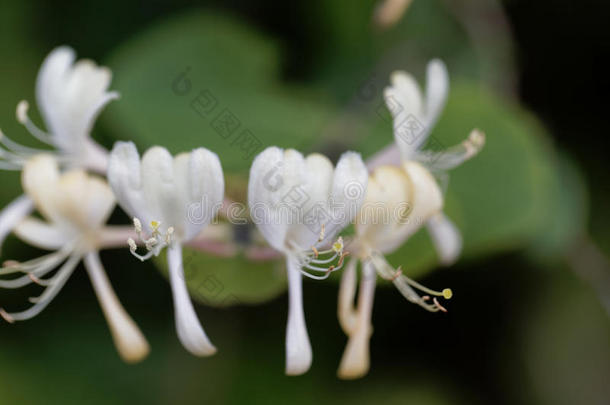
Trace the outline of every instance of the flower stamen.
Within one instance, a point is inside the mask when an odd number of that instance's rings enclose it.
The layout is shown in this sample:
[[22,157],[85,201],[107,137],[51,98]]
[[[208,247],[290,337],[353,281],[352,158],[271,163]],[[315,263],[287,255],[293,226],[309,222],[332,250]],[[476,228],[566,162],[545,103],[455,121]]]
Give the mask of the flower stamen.
[[131,254],[141,261],[147,260],[153,256],[158,256],[162,249],[170,245],[171,245],[173,237],[175,231],[173,227],[170,226],[164,235],[160,230],[161,222],[154,220],[150,222],[151,233],[151,237],[147,238],[144,235],[141,222],[139,219],[134,217],[133,220],[134,228],[137,236],[148,252],[143,255],[138,254],[137,251],[138,246],[136,242],[133,238],[128,238],[127,243],[129,247]]

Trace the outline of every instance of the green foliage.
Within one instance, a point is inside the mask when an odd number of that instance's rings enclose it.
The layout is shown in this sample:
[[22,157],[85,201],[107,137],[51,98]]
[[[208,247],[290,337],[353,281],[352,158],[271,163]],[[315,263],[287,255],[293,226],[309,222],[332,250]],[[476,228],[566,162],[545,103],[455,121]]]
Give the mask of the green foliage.
[[[203,145],[218,153],[226,170],[245,174],[253,158],[233,143],[242,127],[251,130],[261,142],[261,148],[272,145],[296,147],[306,151],[328,141],[340,149],[353,148],[369,156],[393,140],[391,125],[384,118],[380,82],[371,98],[360,100],[357,111],[349,110],[345,113],[320,96],[323,91],[303,90],[282,82],[279,77],[277,46],[254,30],[223,17],[206,14],[193,14],[179,17],[145,32],[122,46],[107,62],[115,71],[115,87],[122,91],[122,100],[111,107],[103,119],[118,138],[133,139],[143,147],[159,142],[175,152]],[[545,132],[534,118],[508,101],[502,100],[484,87],[454,77],[447,107],[433,134],[433,148],[446,147],[461,142],[475,126],[487,133],[487,144],[479,156],[452,172],[447,194],[446,212],[456,221],[464,236],[464,257],[473,258],[527,246],[547,226],[551,209],[561,209],[553,202],[556,171],[552,150]],[[187,249],[190,266],[197,269],[187,278],[194,297],[211,305],[225,305],[233,301],[215,297],[217,290],[201,287],[214,278],[238,302],[252,303],[269,299],[282,291],[281,263],[252,264],[239,257],[234,260],[218,259]],[[421,276],[438,266],[435,253],[425,233],[421,232],[391,257],[392,262],[403,265],[410,275]],[[225,140],[214,128],[214,120],[228,108],[241,123],[240,127]],[[199,92],[207,89],[218,104],[208,116],[201,117],[190,103]],[[185,69],[189,69],[187,79],[176,79]],[[156,262],[164,267],[164,259]]]

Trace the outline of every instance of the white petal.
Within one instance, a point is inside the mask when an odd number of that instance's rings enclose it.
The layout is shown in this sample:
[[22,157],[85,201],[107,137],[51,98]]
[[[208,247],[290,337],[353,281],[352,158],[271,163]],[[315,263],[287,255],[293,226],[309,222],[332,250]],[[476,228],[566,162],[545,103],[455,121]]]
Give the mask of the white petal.
[[[223,173],[220,161],[216,154],[204,148],[199,148],[192,151],[189,155],[187,170],[183,179],[179,178],[176,179],[177,184],[185,184],[187,190],[182,190],[177,193],[180,195],[185,195],[187,198],[188,207],[195,207],[200,209],[200,216],[196,218],[192,218],[188,215],[190,212],[183,216],[185,231],[185,240],[191,240],[201,232],[202,228],[210,223],[220,208],[224,197],[224,180]],[[176,169],[176,161],[174,164]],[[174,175],[178,176],[178,172]]]
[[[305,248],[313,245],[319,238],[323,223],[329,230],[334,221],[330,217],[329,200],[332,184],[334,168],[331,161],[326,157],[318,153],[310,154],[302,161],[300,153],[293,150],[288,150],[284,153],[288,155],[293,152],[297,159],[285,160],[286,169],[300,174],[293,179],[299,182],[291,185],[296,188],[289,191],[281,190],[287,198],[286,202],[294,204],[297,218],[289,228],[288,237],[292,243]],[[302,198],[302,203],[297,202],[298,198]]]
[[2,244],[8,235],[19,222],[32,212],[34,205],[33,201],[27,195],[22,195],[11,202],[4,208],[0,212],[0,250],[1,252]]
[[60,47],[51,52],[43,63],[38,76],[36,90],[37,101],[52,136],[58,147],[69,153],[83,153],[85,146],[85,142],[89,137],[89,133],[97,116],[103,107],[111,100],[118,98],[118,92],[106,92],[111,80],[111,73],[109,69],[95,65],[92,61],[82,60],[74,64],[75,55],[73,50],[67,47]]
[[289,307],[286,335],[286,375],[299,375],[308,371],[311,365],[312,359],[312,351],[305,322],[302,297],[302,278],[298,261],[294,258],[288,257],[287,260]]
[[426,122],[424,124],[431,129],[435,124],[445,106],[449,90],[449,76],[445,65],[440,59],[434,59],[428,63],[427,69],[426,84],[425,117]]
[[248,189],[248,204],[253,222],[255,223],[263,236],[272,247],[278,250],[284,250],[287,230],[287,222],[282,220],[282,213],[280,209],[280,195],[287,186],[284,163],[284,153],[282,149],[275,147],[269,147],[259,154],[254,160],[250,170]]
[[393,118],[393,131],[395,141],[401,152],[403,160],[408,160],[417,149],[419,142],[425,140],[427,133],[426,123],[423,107],[424,102],[421,91],[414,78],[409,74],[405,72],[394,72],[391,76],[391,87],[387,87],[384,92],[384,98]]
[[122,359],[128,363],[135,363],[144,359],[149,353],[149,346],[147,341],[138,327],[122,306],[110,284],[106,274],[101,263],[97,252],[90,252],[84,257],[84,262],[98,299],[110,328],[115,345]]
[[423,117],[423,99],[421,90],[413,76],[406,72],[402,71],[396,71],[390,76],[391,87],[386,88],[384,93],[386,103],[391,113],[394,118],[412,115],[421,120]]
[[427,227],[442,264],[447,265],[453,264],[458,258],[462,249],[462,239],[460,231],[452,221],[443,213],[438,213],[430,218],[427,223]]
[[[335,231],[338,232],[350,224],[361,207],[365,197],[368,180],[368,172],[359,153],[351,152],[346,152],[340,158],[338,162],[334,173],[330,198],[334,206],[332,210]],[[329,231],[327,237],[333,238]]]
[[369,343],[372,332],[371,322],[376,278],[375,270],[369,261],[363,262],[363,272],[361,280],[358,302],[357,321],[353,333],[351,333],[338,370],[338,376],[343,379],[353,379],[362,377],[368,372],[370,363]]
[[182,258],[182,251],[180,245],[174,244],[168,248],[167,252],[169,272],[173,295],[176,327],[178,336],[183,345],[188,351],[197,356],[208,356],[215,353],[216,349],[211,343],[204,331],[195,312],[188,293],[183,269]]
[[138,217],[143,223],[148,224],[152,219],[146,208],[146,203],[141,188],[141,181],[140,158],[136,146],[131,142],[116,142],[110,155],[107,176],[109,183],[121,207],[132,217]]
[[170,153],[164,147],[154,146],[147,150],[142,157],[141,166],[141,174],[142,190],[147,206],[148,213],[152,216],[152,220],[156,220],[161,221],[163,226],[180,226],[176,223],[176,219],[183,217],[184,209],[182,209],[177,191],[174,185],[173,168],[173,159]]
[[69,234],[66,230],[32,217],[28,217],[16,225],[13,232],[21,239],[31,245],[42,249],[53,250],[57,250],[75,238],[78,234]]

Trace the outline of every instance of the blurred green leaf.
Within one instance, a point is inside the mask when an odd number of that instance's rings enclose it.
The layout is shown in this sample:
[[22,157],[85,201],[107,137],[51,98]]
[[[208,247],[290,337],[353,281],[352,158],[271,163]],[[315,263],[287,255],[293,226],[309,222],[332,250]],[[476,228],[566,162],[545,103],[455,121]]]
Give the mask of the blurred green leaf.
[[[385,108],[379,91],[361,102],[359,110],[338,114],[338,108],[309,97],[299,89],[279,82],[276,65],[280,59],[269,42],[254,31],[222,17],[197,13],[179,17],[143,33],[120,48],[108,63],[116,72],[116,87],[122,91],[123,99],[114,105],[104,117],[119,138],[133,139],[147,146],[156,143],[166,145],[175,152],[203,145],[217,152],[227,172],[244,172],[250,165],[251,157],[244,158],[242,151],[220,136],[211,126],[216,114],[229,107],[243,126],[259,134],[264,146],[274,145],[328,151],[329,144],[340,150],[353,148],[369,156],[392,140],[391,124],[384,118]],[[487,144],[480,155],[452,172],[446,202],[446,211],[464,233],[464,257],[475,257],[527,246],[548,222],[549,210],[557,208],[552,203],[556,175],[552,149],[545,132],[531,115],[509,102],[504,101],[482,86],[458,79],[453,81],[447,108],[433,133],[434,148],[444,148],[462,142],[473,128],[478,127],[487,133]],[[249,264],[243,260],[213,259],[202,253],[189,252],[188,256],[198,270],[189,285],[195,297],[212,305],[228,305],[200,285],[212,276],[240,301],[252,303],[273,297],[282,291],[284,280],[276,265]],[[420,232],[390,258],[397,264],[403,264],[410,274],[420,276],[438,265],[435,253],[425,233]],[[210,117],[202,117],[188,105],[199,90],[209,89],[219,103]],[[172,80],[188,66],[191,90],[184,96],[172,88]]]
[[[251,263],[241,256],[229,258],[213,257],[190,248],[183,248],[184,273],[191,296],[198,301],[211,306],[224,307],[243,304],[256,304],[270,300],[284,292],[286,283],[285,270],[280,262]],[[154,259],[155,264],[167,275],[167,263],[165,253]]]
[[560,153],[555,162],[557,172],[553,184],[549,186],[553,197],[549,200],[550,205],[544,214],[545,225],[540,228],[538,235],[528,251],[529,257],[535,260],[540,260],[547,263],[561,261],[579,239],[586,235],[589,210],[588,192],[583,175],[577,165],[566,154]]
[[432,58],[442,58],[451,68],[452,73],[467,78],[479,80],[504,93],[513,93],[514,65],[512,54],[512,39],[502,6],[498,1],[482,0],[472,0],[460,2],[437,0],[413,1],[396,25],[382,30],[374,25],[373,18],[376,6],[383,2],[379,0],[360,1],[347,7],[342,0],[319,0],[307,3],[307,10],[303,10],[311,42],[315,43],[313,63],[314,78],[321,81],[325,87],[332,89],[343,99],[354,94],[356,87],[376,76],[387,77],[391,71],[403,68],[411,69],[422,67]]
[[[277,80],[278,52],[274,43],[247,26],[218,15],[195,13],[173,18],[139,35],[119,48],[107,62],[115,74],[114,87],[120,90],[123,99],[110,107],[101,119],[119,139],[132,139],[142,147],[161,144],[176,152],[203,146],[215,151],[221,158],[225,172],[246,172],[255,154],[270,145],[306,147],[313,142],[312,134],[317,134],[333,112],[330,106],[303,89],[292,87],[282,87]],[[227,117],[236,125],[229,125],[230,131],[217,131]],[[243,131],[249,131],[253,143],[244,140]],[[186,82],[179,77],[186,71]]]
[[[589,286],[565,268],[557,268],[555,272],[547,273],[553,279],[545,279],[534,302],[530,301],[527,307],[527,315],[517,330],[521,329],[520,360],[525,369],[528,384],[533,391],[538,403],[563,405],[578,403],[602,404],[607,402],[610,397],[610,344],[610,326],[607,315]],[[523,391],[523,385],[518,388]]]

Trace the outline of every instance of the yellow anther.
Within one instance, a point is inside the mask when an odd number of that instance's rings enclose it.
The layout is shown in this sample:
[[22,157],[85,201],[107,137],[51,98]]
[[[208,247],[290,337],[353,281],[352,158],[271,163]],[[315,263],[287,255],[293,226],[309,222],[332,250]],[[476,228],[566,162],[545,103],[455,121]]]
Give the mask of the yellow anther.
[[338,253],[341,252],[342,252],[344,245],[342,237],[339,237],[332,247],[333,251]]
[[447,288],[445,288],[444,290],[443,288],[442,294],[445,299],[449,299],[451,298],[453,294],[451,289]]
[[153,220],[150,224],[152,229],[153,229],[153,231],[158,229],[159,225],[160,227],[160,222],[158,221]]

